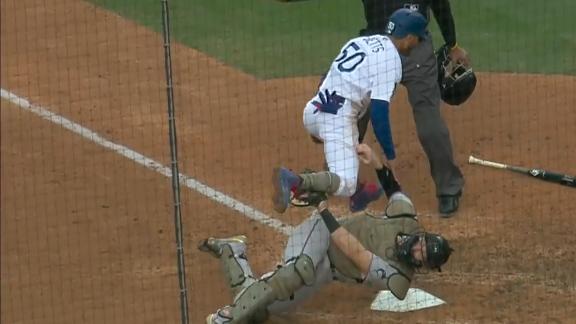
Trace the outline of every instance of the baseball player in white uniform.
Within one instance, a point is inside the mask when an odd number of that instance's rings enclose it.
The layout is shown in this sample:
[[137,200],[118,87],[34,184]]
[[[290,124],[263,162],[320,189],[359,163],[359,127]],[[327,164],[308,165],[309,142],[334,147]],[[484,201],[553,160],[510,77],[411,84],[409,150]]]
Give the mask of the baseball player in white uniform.
[[344,45],[339,54],[334,60],[325,78],[320,85],[318,94],[307,103],[303,117],[305,128],[314,139],[323,143],[326,161],[329,171],[297,174],[286,168],[277,168],[274,173],[275,189],[273,198],[275,210],[281,213],[285,211],[293,198],[300,192],[311,191],[323,192],[339,196],[350,197],[350,209],[354,212],[362,210],[371,202],[379,198],[382,193],[381,188],[374,184],[358,185],[359,160],[355,150],[358,143],[358,121],[367,111],[369,106],[374,133],[384,152],[388,167],[394,171],[395,152],[389,119],[389,106],[396,84],[401,81],[402,73],[400,54],[407,55],[426,35],[427,20],[417,12],[401,8],[390,17],[386,35],[377,35],[353,38]]

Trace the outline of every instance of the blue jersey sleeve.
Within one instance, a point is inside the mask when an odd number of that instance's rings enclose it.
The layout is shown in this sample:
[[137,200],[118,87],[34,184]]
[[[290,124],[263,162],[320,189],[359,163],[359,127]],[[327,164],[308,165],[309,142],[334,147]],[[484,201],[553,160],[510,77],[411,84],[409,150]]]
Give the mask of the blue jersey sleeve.
[[396,156],[392,136],[390,124],[389,113],[389,104],[386,100],[372,99],[371,102],[371,120],[373,128],[376,138],[381,146],[387,159],[390,160],[394,160]]

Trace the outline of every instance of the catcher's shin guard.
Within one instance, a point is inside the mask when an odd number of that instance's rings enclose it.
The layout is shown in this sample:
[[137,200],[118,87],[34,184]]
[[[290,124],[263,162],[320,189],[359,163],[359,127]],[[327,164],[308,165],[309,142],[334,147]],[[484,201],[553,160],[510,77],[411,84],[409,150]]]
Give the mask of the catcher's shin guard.
[[207,252],[220,259],[221,266],[233,295],[237,294],[242,289],[252,284],[255,280],[251,269],[245,254],[246,243],[246,237],[242,235],[233,237],[221,239],[209,238],[200,243],[199,248],[202,251]]
[[242,290],[236,297],[233,304],[227,307],[223,311],[227,312],[227,316],[231,319],[228,323],[240,323],[244,324],[251,323],[263,323],[268,317],[267,307],[276,300],[272,287],[266,281],[259,280]]
[[[320,202],[325,200],[328,198],[326,193],[317,191],[301,190],[297,190],[292,193],[291,200],[290,202],[292,206],[298,207],[302,207],[317,206]],[[312,174],[317,173],[313,170],[309,169],[306,169],[300,173],[301,175]]]
[[331,194],[335,192],[339,189],[341,179],[337,174],[327,171],[320,171],[322,172],[307,173],[299,174],[302,179],[299,189],[303,191],[310,191],[321,192]]
[[267,307],[278,299],[280,301],[289,299],[297,290],[304,285],[313,285],[315,278],[315,272],[314,265],[311,258],[306,255],[300,255],[294,261],[282,266],[275,271],[266,275],[260,280],[243,289],[234,299],[234,304],[229,307],[229,314],[232,319],[231,323],[243,323],[258,320],[256,319],[264,318],[267,313]]
[[263,279],[270,284],[273,288],[275,295],[278,300],[286,300],[292,296],[296,290],[305,285],[313,285],[315,278],[315,270],[313,262],[309,256],[302,254],[292,261],[280,267],[275,271],[263,277]]

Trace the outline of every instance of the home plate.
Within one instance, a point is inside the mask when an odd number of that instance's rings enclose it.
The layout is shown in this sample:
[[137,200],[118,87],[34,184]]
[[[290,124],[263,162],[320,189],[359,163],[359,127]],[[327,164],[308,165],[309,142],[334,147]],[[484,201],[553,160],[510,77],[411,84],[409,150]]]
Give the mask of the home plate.
[[404,300],[399,300],[388,290],[380,291],[370,306],[372,310],[380,311],[401,312],[415,311],[416,310],[433,307],[445,304],[445,301],[423,290],[416,288],[410,288]]

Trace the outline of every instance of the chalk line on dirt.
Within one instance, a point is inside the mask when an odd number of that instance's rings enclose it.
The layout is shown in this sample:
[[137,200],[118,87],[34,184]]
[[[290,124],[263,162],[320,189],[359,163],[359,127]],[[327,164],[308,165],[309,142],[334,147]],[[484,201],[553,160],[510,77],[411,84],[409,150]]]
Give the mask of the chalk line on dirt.
[[[52,122],[101,146],[117,153],[147,168],[155,171],[167,177],[171,177],[172,173],[170,168],[125,146],[109,141],[97,133],[77,123],[57,114],[52,112],[46,108],[32,103],[28,100],[2,88],[0,88],[1,97],[13,103],[23,109],[31,112],[46,120]],[[242,202],[195,179],[185,174],[179,173],[179,179],[181,184],[190,189],[194,190],[210,199],[234,210],[248,218],[267,226],[285,235],[289,235],[292,230],[292,226],[271,217],[253,207]]]

